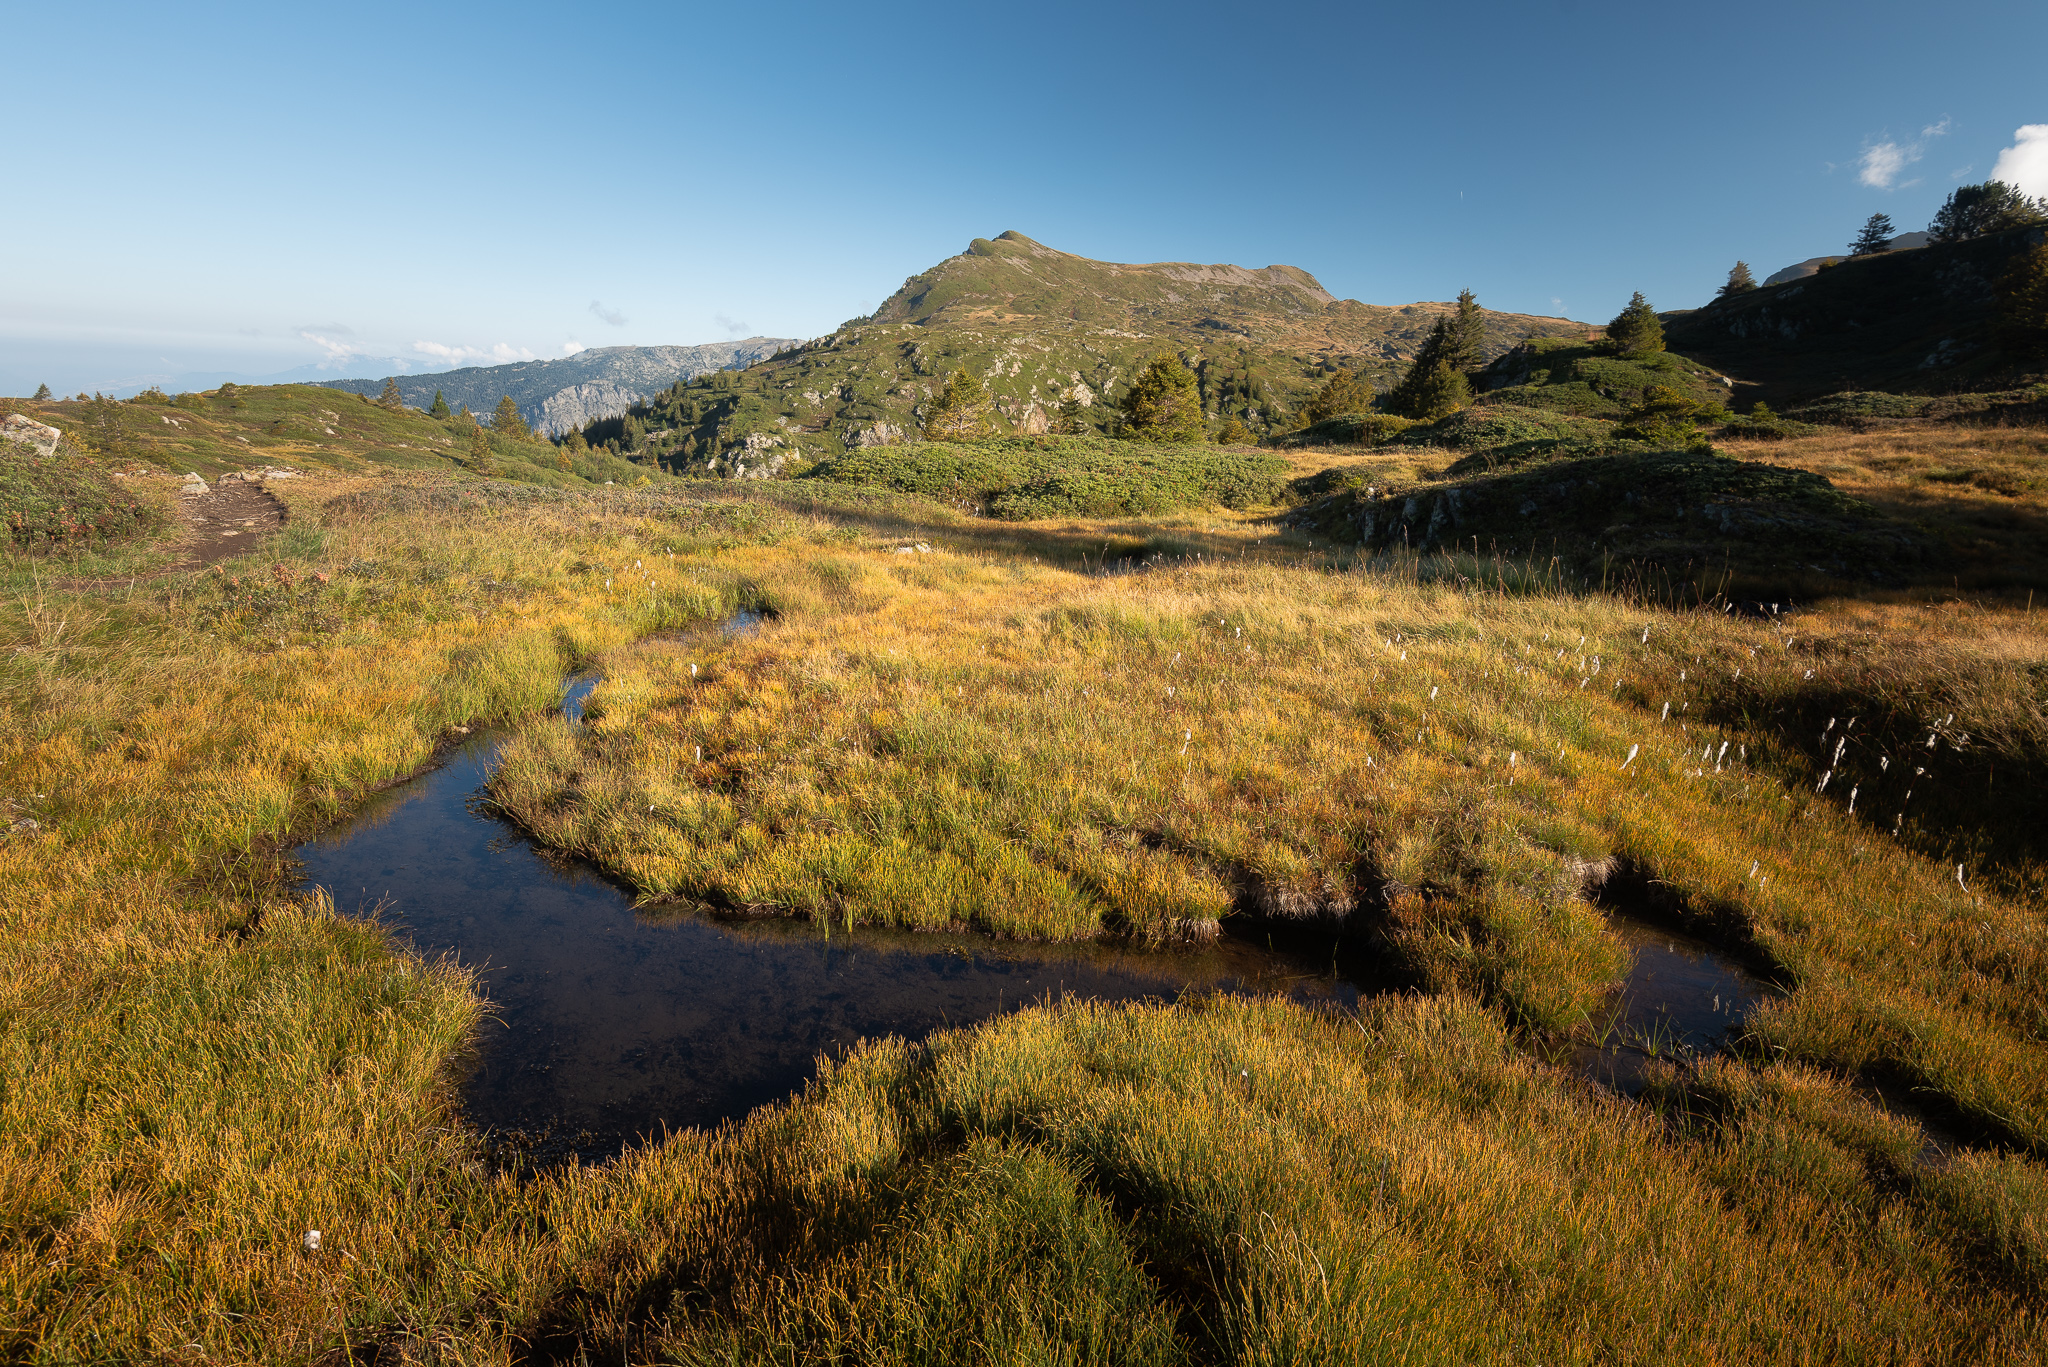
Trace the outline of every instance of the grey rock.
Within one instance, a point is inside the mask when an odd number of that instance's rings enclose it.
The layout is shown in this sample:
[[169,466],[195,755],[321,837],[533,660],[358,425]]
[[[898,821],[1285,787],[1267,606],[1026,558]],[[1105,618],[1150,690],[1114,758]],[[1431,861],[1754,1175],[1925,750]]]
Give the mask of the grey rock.
[[53,456],[62,438],[62,430],[39,422],[23,414],[15,413],[0,421],[0,437],[10,442],[30,447],[41,457]]

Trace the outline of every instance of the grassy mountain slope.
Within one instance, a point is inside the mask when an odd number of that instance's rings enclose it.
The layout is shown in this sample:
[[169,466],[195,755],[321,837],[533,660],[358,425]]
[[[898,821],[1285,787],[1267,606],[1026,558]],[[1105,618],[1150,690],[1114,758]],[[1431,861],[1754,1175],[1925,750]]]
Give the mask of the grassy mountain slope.
[[1744,398],[1762,398],[1778,408],[1845,389],[1922,393],[2001,388],[2015,364],[1991,342],[1992,286],[2017,253],[2043,240],[2044,228],[2014,230],[1972,241],[1848,260],[1811,276],[1716,301],[1702,308],[1663,315],[1667,347],[1732,373],[1744,382]]
[[[1063,401],[1078,401],[1088,426],[1103,431],[1121,388],[1153,354],[1175,351],[1196,370],[1209,412],[1236,414],[1256,431],[1286,426],[1301,400],[1341,367],[1361,371],[1383,387],[1391,383],[1436,319],[1454,306],[1440,302],[1387,307],[1334,299],[1312,276],[1294,267],[1107,263],[1059,252],[1013,232],[983,240],[905,282],[874,314],[736,375],[707,376],[634,408],[631,419],[586,430],[594,441],[613,440],[688,473],[769,475],[790,464],[915,436],[919,408],[955,368],[965,366],[983,378],[995,402],[997,435],[1045,432]],[[1488,355],[1499,355],[1525,337],[1583,336],[1583,325],[1554,318],[1488,313]]]

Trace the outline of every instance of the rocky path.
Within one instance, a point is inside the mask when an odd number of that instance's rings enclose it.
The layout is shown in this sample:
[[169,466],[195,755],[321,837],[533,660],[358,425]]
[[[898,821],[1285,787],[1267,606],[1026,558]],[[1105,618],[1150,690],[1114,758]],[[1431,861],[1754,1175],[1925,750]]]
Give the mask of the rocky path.
[[184,524],[179,560],[164,572],[205,567],[245,553],[282,527],[286,519],[285,505],[261,486],[261,475],[255,477],[228,475],[211,485],[189,479],[177,499],[177,512]]

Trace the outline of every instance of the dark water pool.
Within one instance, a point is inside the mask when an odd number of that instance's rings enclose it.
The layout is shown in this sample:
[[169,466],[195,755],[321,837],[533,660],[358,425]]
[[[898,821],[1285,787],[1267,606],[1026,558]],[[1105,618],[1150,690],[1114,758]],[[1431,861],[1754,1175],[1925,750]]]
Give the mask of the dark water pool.
[[1597,1081],[1633,1096],[1644,1088],[1646,1068],[1653,1060],[1717,1052],[1757,1002],[1776,993],[1776,988],[1746,972],[1729,956],[1698,939],[1620,914],[1610,913],[1610,925],[1630,947],[1634,959],[1624,986],[1611,998],[1606,1015],[1594,1024],[1604,1037],[1599,1044],[1577,1046],[1573,1051],[1574,1062]]
[[[814,1074],[816,1056],[874,1035],[918,1036],[1064,994],[1110,1001],[1172,997],[1186,990],[1274,991],[1346,1008],[1377,987],[1372,962],[1355,959],[1326,937],[1276,945],[1231,937],[1199,950],[1154,953],[1089,946],[1009,945],[976,937],[823,931],[806,921],[729,923],[670,909],[636,914],[626,893],[590,868],[544,858],[513,827],[484,813],[476,802],[502,737],[480,734],[439,768],[381,796],[349,824],[297,849],[308,882],[328,890],[340,911],[376,914],[429,957],[447,955],[478,970],[495,1015],[484,1031],[466,1095],[469,1116],[487,1131],[535,1140],[552,1157],[605,1155],[663,1127],[709,1126],[788,1096]],[[565,704],[574,716],[592,681],[579,681]]]

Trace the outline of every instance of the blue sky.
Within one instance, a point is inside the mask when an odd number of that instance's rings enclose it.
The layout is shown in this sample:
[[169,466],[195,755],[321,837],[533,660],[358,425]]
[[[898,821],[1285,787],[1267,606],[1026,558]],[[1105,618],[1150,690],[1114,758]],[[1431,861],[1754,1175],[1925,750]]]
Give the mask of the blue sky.
[[1920,229],[1956,183],[1987,179],[2002,155],[2048,195],[2048,4],[1689,5],[1523,0],[1505,5],[779,5],[45,6],[15,15],[4,128],[10,183],[0,236],[0,393],[111,388],[209,371],[267,374],[324,363],[334,376],[474,364],[600,345],[698,342],[751,333],[811,337],[871,308],[913,272],[1007,228],[1097,259],[1286,262],[1312,271],[1336,294],[1382,304],[1448,298],[1469,285],[1489,307],[1604,321],[1638,288],[1662,309],[1704,302],[1739,256],[1762,274],[1843,246],[1872,211]]

